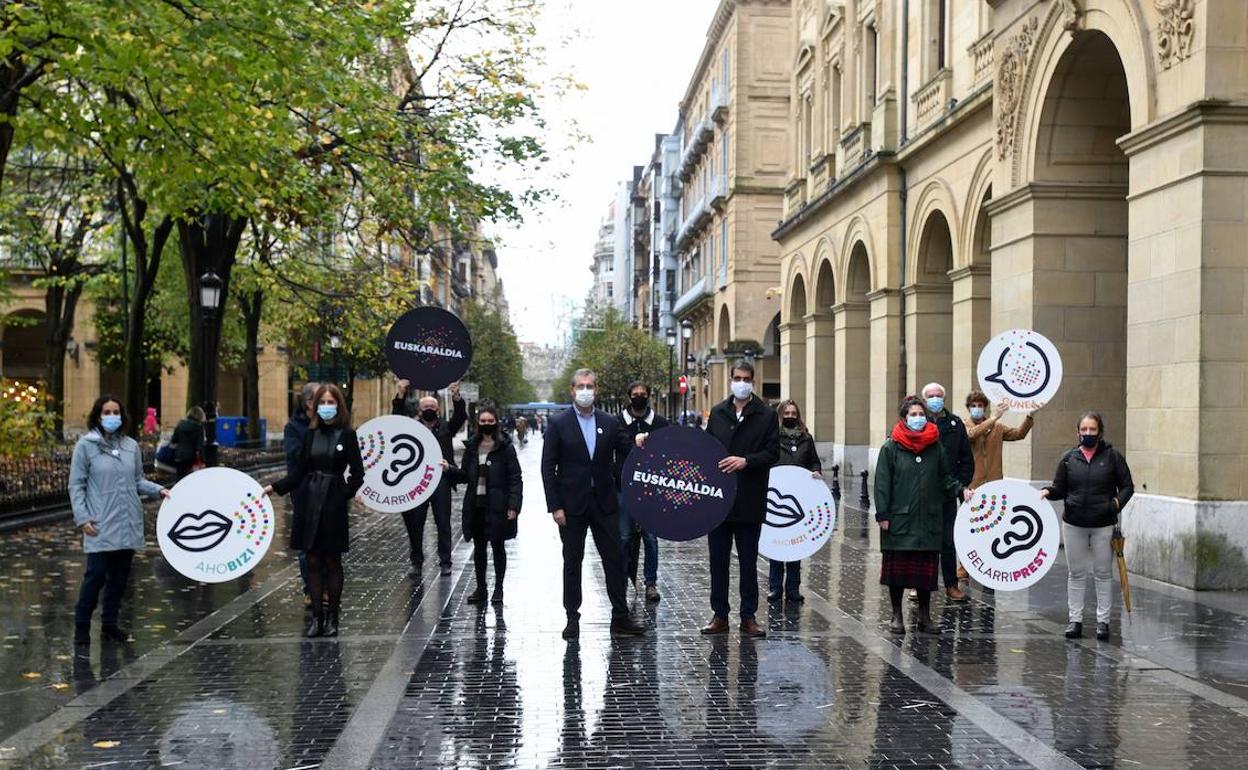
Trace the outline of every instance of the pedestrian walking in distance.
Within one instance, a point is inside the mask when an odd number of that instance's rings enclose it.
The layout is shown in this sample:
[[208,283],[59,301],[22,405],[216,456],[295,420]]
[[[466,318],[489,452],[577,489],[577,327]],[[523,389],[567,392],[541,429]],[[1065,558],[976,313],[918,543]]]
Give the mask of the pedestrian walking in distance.
[[[975,461],[966,427],[961,419],[945,408],[945,387],[938,383],[930,383],[923,388],[922,393],[930,420],[935,422],[951,473],[963,487],[970,486],[975,473]],[[942,504],[942,540],[940,562],[946,597],[950,602],[963,603],[969,599],[959,586],[958,565],[954,534],[955,522],[960,501],[953,497],[947,497]]]
[[1103,641],[1110,638],[1113,554],[1111,540],[1114,527],[1123,508],[1134,494],[1133,480],[1125,457],[1104,439],[1104,422],[1100,414],[1088,411],[1077,422],[1079,444],[1065,453],[1058,463],[1052,484],[1042,489],[1040,494],[1052,501],[1065,501],[1063,513],[1063,539],[1068,567],[1068,624],[1064,633],[1067,638],[1081,638],[1088,571],[1094,575],[1097,610],[1096,638]]
[[[822,469],[813,437],[802,420],[800,410],[796,402],[790,399],[781,403],[778,410],[780,422],[779,458],[776,466],[797,466],[809,470],[815,478],[821,477]],[[800,603],[805,600],[800,592],[801,578],[801,561],[783,562],[769,559],[769,602],[778,602],[787,596],[788,601]]]
[[[639,539],[644,551],[643,574],[645,582],[645,597],[648,602],[657,602],[661,598],[657,588],[658,538],[638,526],[625,505],[621,484],[619,502],[620,514],[619,523],[625,563],[629,565],[628,572],[635,582],[634,548]],[[633,382],[628,389],[629,406],[620,414],[624,433],[629,437],[630,446],[639,433],[648,433],[668,426],[669,422],[651,407],[649,386],[641,382]]]
[[170,442],[174,455],[175,478],[178,482],[190,473],[201,456],[205,444],[204,427],[206,416],[201,406],[193,406],[187,413],[185,417],[176,424]]
[[612,609],[611,631],[613,635],[642,635],[646,630],[630,618],[626,597],[625,575],[619,529],[616,483],[620,467],[631,448],[628,437],[617,418],[594,407],[598,390],[596,373],[588,369],[579,369],[574,374],[571,390],[575,405],[550,417],[541,460],[542,477],[548,509],[559,528],[563,549],[563,603],[567,618],[562,638],[570,640],[579,637],[579,611],[582,601],[582,566],[586,535],[591,532],[603,566],[606,586]]
[[103,589],[102,638],[112,641],[127,641],[130,633],[119,625],[121,602],[126,589],[135,551],[144,547],[145,517],[140,497],[169,497],[169,491],[144,477],[142,455],[138,443],[125,432],[129,424],[120,400],[110,395],[102,395],[94,403],[87,419],[88,432],[79,439],[73,451],[68,488],[75,526],[82,532],[87,561],[75,609],[75,644],[89,644],[91,620]]
[[[311,600],[311,615],[304,636],[338,636],[344,578],[341,555],[349,550],[349,504],[363,483],[364,473],[358,440],[345,407],[345,400],[337,385],[328,384],[319,386],[315,397],[316,413],[312,419],[294,472],[265,487],[265,493],[284,495],[296,490],[290,541],[290,548],[306,552],[309,570],[308,579]],[[327,595],[327,606],[322,599]]]
[[[451,575],[452,509],[452,480],[445,475],[429,499],[402,514],[409,541],[410,574],[417,577],[422,573],[424,558],[423,545],[425,524],[428,512],[432,510],[437,533],[437,551],[441,576]],[[467,408],[457,383],[451,385],[449,391],[452,397],[453,411],[449,420],[443,420],[439,412],[439,402],[434,396],[425,396],[418,400],[416,410],[410,409],[407,400],[410,383],[406,379],[398,381],[398,391],[392,403],[392,413],[416,418],[433,433],[440,446],[443,458],[449,467],[454,465],[454,438],[467,422]]]
[[906,633],[901,604],[906,587],[917,589],[919,609],[918,630],[925,633],[940,633],[930,616],[930,593],[937,589],[943,534],[943,506],[948,499],[969,499],[970,492],[951,474],[946,454],[939,442],[939,429],[930,419],[923,399],[911,395],[901,402],[898,422],[879,451],[874,482],[876,519],[881,529],[882,562],[880,583],[889,587],[892,612],[889,630],[897,635]]
[[498,410],[492,406],[484,406],[478,412],[476,433],[466,441],[461,467],[450,471],[457,481],[466,484],[463,502],[462,530],[465,540],[473,543],[473,556],[477,588],[465,599],[470,604],[484,603],[486,596],[487,550],[492,550],[495,581],[490,604],[503,605],[503,590],[507,561],[505,542],[517,536],[517,518],[522,509],[523,491],[523,478],[515,447],[510,438],[500,432]]

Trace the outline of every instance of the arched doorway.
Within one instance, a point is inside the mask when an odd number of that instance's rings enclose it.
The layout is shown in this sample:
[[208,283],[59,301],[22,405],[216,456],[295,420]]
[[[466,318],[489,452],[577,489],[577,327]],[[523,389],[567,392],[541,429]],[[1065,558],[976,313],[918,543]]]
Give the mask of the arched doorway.
[[805,280],[799,273],[793,279],[788,291],[787,300],[788,320],[780,326],[781,356],[781,397],[795,400],[801,409],[806,410],[808,403],[806,398],[807,364],[805,317],[807,313],[806,290]]
[[3,328],[3,357],[0,361],[0,371],[5,378],[29,382],[44,381],[46,377],[46,338],[47,334],[46,315],[41,311],[30,309],[16,311],[5,317]]
[[[909,341],[907,368],[907,393],[917,393],[927,382],[939,382],[947,389],[952,388],[953,358],[953,294],[949,274],[953,266],[953,246],[949,223],[943,211],[935,210],[927,216],[918,245],[913,283],[905,288],[907,337]],[[952,406],[955,395],[948,398]]]
[[985,209],[992,196],[992,188],[989,184],[977,204],[967,215],[970,220],[970,258],[961,260],[962,266],[955,268],[950,275],[953,288],[952,316],[953,320],[953,366],[951,403],[961,406],[968,392],[979,387],[976,372],[978,355],[991,336],[991,238],[990,217]]
[[803,409],[806,423],[818,443],[832,443],[834,435],[835,413],[835,327],[832,310],[836,302],[834,273],[830,257],[825,256],[818,265],[814,289],[815,304],[806,317],[807,383],[808,405]]
[[846,274],[845,301],[835,306],[836,348],[837,391],[835,396],[836,414],[834,429],[837,456],[841,460],[843,474],[853,474],[867,468],[869,455],[872,357],[870,338],[870,308],[871,274],[869,258],[865,245],[859,240],[851,249]]

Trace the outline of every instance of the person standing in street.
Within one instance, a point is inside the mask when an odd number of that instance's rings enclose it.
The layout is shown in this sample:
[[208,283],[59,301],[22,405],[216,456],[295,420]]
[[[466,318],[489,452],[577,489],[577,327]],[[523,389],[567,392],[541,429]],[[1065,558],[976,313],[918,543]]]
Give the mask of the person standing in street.
[[738,557],[741,633],[749,637],[763,637],[767,633],[756,621],[759,594],[757,568],[758,545],[764,520],[769,473],[779,458],[779,424],[776,412],[754,393],[754,366],[743,358],[734,363],[730,375],[731,396],[712,408],[706,430],[723,444],[729,455],[719,463],[720,470],[737,475],[737,492],[732,508],[725,521],[708,534],[708,543],[711,578],[711,603],[713,618],[700,632],[707,635],[724,633],[728,630],[730,610],[729,597],[730,560],[734,541]]
[[103,589],[102,632],[104,640],[123,642],[129,639],[129,632],[119,625],[121,601],[126,590],[134,553],[144,547],[144,510],[139,496],[169,498],[170,491],[144,478],[142,454],[138,443],[125,432],[128,422],[120,400],[110,395],[102,395],[94,402],[87,421],[88,431],[76,444],[72,455],[68,488],[75,526],[81,531],[87,560],[74,613],[74,643],[80,645],[90,643],[90,623]]
[[[638,526],[625,505],[621,484],[619,496],[619,517],[620,535],[623,546],[623,558],[627,565],[636,538],[640,538],[644,554],[643,570],[646,602],[657,602],[661,598],[657,586],[658,538]],[[668,426],[669,422],[651,407],[649,386],[641,382],[633,382],[627,390],[629,405],[621,414],[622,428],[631,446],[639,433],[648,433]]]
[[189,475],[202,454],[205,443],[204,424],[206,417],[201,406],[193,406],[182,420],[177,423],[170,440],[174,453],[175,480],[179,481]]
[[[803,422],[798,405],[791,399],[781,403],[778,410],[780,422],[779,459],[776,466],[792,465],[810,470],[813,477],[818,478],[822,475],[821,464],[813,437]],[[801,561],[783,562],[769,559],[769,585],[768,602],[777,602],[786,597],[788,601],[800,603],[805,600],[800,592],[801,576]]]
[[[296,471],[301,458],[303,444],[311,422],[316,415],[315,396],[320,384],[308,381],[301,389],[299,399],[292,412],[283,432],[283,450],[285,458],[286,475],[293,475]],[[305,609],[312,607],[312,599],[309,589],[307,553],[300,549],[297,553],[304,598]],[[292,492],[292,507],[298,507],[299,489]]]
[[892,633],[905,634],[901,604],[905,588],[916,588],[919,606],[918,630],[925,633],[939,633],[939,627],[933,624],[930,612],[930,595],[938,586],[938,570],[941,557],[944,505],[950,499],[968,499],[969,491],[950,472],[947,454],[939,443],[940,433],[935,423],[930,420],[923,399],[910,395],[900,404],[898,422],[879,451],[874,482],[876,520],[880,527],[882,559],[880,583],[889,587],[892,615],[889,628]]
[[579,636],[579,611],[582,601],[582,566],[586,535],[591,532],[602,563],[607,591],[612,607],[611,634],[616,635],[642,635],[646,630],[630,617],[627,604],[616,486],[619,470],[631,447],[618,419],[594,407],[598,390],[596,373],[588,369],[579,369],[574,374],[571,391],[575,405],[550,418],[542,453],[541,468],[547,506],[559,530],[563,548],[563,602],[568,621],[561,635],[569,641]]
[[[342,554],[349,550],[349,505],[365,479],[358,438],[351,426],[343,395],[336,385],[328,384],[319,386],[315,397],[316,413],[311,422],[294,472],[265,487],[264,493],[284,495],[298,489],[300,493],[294,500],[294,514],[290,538],[290,548],[307,552],[309,572],[309,592],[312,598],[311,617],[304,636],[338,636],[341,603],[344,581]],[[321,599],[328,596],[327,604]]]
[[[975,462],[966,428],[961,419],[944,408],[946,391],[941,384],[933,382],[924,387],[922,393],[927,410],[938,429],[941,445],[945,451],[951,473],[963,487],[970,486],[975,472]],[[955,497],[949,496],[942,505],[943,526],[940,562],[947,600],[957,603],[964,603],[969,599],[959,586],[957,553],[955,544],[954,531],[959,502]]]
[[505,542],[517,536],[517,518],[522,508],[523,478],[515,447],[511,440],[499,430],[498,410],[492,406],[484,406],[477,413],[477,432],[466,442],[460,470],[451,470],[455,480],[465,482],[462,527],[465,540],[472,542],[476,587],[466,600],[470,604],[482,604],[486,598],[487,548],[493,551],[495,583],[490,602],[495,606],[503,604],[503,588],[507,561]]
[[[452,483],[450,478],[444,476],[431,498],[402,514],[409,541],[410,574],[419,576],[423,570],[424,556],[423,545],[424,529],[428,513],[432,508],[437,534],[437,550],[441,576],[451,575],[451,533]],[[398,382],[398,391],[392,403],[392,413],[416,418],[433,433],[441,448],[443,458],[449,466],[454,466],[454,439],[467,421],[467,407],[456,382],[449,387],[454,409],[449,420],[443,420],[439,412],[439,402],[434,396],[425,396],[418,400],[416,411],[409,410],[407,398],[410,382],[404,378]]]
[[1058,463],[1052,484],[1041,490],[1040,495],[1052,501],[1065,501],[1063,512],[1063,540],[1068,566],[1068,625],[1065,631],[1066,638],[1081,638],[1088,571],[1094,575],[1097,610],[1096,639],[1104,641],[1110,638],[1113,554],[1111,540],[1114,527],[1122,510],[1134,494],[1133,478],[1124,456],[1104,439],[1104,421],[1099,413],[1087,411],[1077,422],[1079,444],[1065,453]]

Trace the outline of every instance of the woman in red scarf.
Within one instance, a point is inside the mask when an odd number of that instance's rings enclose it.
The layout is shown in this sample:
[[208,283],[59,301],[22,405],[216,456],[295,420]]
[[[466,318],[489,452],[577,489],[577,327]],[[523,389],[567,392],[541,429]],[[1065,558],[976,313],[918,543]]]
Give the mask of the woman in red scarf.
[[892,606],[891,633],[905,634],[902,612],[902,599],[906,588],[917,588],[919,600],[918,631],[925,633],[939,633],[939,627],[933,624],[930,613],[930,592],[938,588],[939,557],[942,544],[942,501],[951,496],[969,497],[969,492],[951,475],[935,423],[929,419],[923,399],[909,395],[900,405],[898,422],[879,453],[875,473],[875,517],[881,529],[882,564],[880,582],[889,587]]

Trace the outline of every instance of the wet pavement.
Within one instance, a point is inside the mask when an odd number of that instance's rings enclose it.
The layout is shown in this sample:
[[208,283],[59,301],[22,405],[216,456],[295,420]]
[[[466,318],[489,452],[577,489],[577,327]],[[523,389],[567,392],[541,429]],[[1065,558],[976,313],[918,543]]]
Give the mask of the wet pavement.
[[0,544],[0,767],[409,768],[1191,767],[1240,765],[1248,750],[1248,595],[1192,593],[1139,578],[1131,586],[1135,609],[1128,623],[1115,616],[1112,641],[1064,641],[1065,569],[1060,564],[1032,591],[994,594],[974,588],[970,605],[933,605],[946,633],[895,638],[886,633],[888,594],[879,587],[875,529],[863,514],[846,507],[833,543],[804,566],[805,604],[763,608],[769,638],[702,637],[697,630],[709,617],[705,544],[661,543],[659,604],[634,596],[636,613],[652,631],[641,639],[610,639],[609,612],[596,555],[588,551],[581,640],[563,642],[558,533],[545,512],[538,473],[540,438],[521,450],[527,496],[518,539],[510,543],[505,606],[480,608],[463,601],[473,585],[467,546],[458,544],[453,575],[441,578],[432,562],[421,576],[408,577],[406,540],[399,517],[358,512],[347,570],[341,638],[305,641],[297,572],[281,535],[259,569],[234,583],[199,586],[169,571],[154,545],[138,556],[122,619],[136,637],[129,645],[93,643],[88,655],[74,654],[71,615],[84,558],[67,524],[7,535]]

